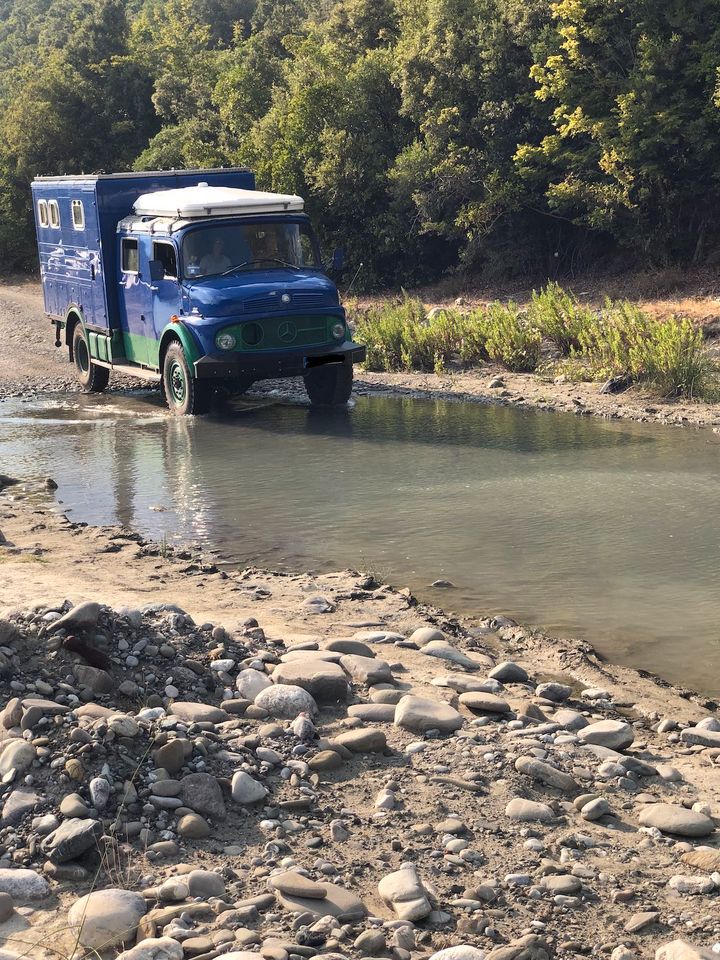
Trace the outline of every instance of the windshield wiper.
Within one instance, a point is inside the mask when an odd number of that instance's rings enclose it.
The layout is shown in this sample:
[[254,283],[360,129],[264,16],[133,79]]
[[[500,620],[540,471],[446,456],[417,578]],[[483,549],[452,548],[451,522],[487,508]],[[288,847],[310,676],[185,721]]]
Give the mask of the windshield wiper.
[[269,262],[275,262],[299,271],[301,267],[278,258],[270,257],[264,257],[262,258],[253,258],[236,265],[234,265],[216,276],[222,277],[241,269],[246,266],[258,263]]

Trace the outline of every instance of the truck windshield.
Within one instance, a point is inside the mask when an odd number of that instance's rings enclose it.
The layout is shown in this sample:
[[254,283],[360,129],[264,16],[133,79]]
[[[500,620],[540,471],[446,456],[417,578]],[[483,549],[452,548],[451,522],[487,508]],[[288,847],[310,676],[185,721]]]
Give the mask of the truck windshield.
[[207,276],[216,276],[236,270],[304,268],[321,269],[314,237],[308,224],[301,222],[272,222],[238,223],[198,228],[187,234],[183,242],[184,276],[189,279]]

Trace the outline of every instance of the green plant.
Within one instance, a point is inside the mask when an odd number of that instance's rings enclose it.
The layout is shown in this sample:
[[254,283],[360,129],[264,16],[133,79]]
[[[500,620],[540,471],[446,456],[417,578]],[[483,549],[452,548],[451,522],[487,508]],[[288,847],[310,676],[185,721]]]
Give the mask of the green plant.
[[485,348],[490,359],[501,363],[513,372],[532,372],[537,368],[540,355],[541,333],[520,311],[515,303],[510,301],[506,304],[496,302],[489,305],[484,316]]
[[566,291],[555,282],[551,282],[539,291],[533,291],[528,311],[528,321],[539,330],[542,335],[553,341],[563,356],[568,356],[572,350],[579,349],[584,335],[594,324],[596,317],[592,310],[579,304],[575,297]]
[[711,397],[717,394],[717,367],[706,351],[701,330],[695,329],[688,318],[671,317],[667,320],[652,324],[648,331],[648,335],[631,346],[629,353],[631,369],[637,377],[650,383],[663,397]]

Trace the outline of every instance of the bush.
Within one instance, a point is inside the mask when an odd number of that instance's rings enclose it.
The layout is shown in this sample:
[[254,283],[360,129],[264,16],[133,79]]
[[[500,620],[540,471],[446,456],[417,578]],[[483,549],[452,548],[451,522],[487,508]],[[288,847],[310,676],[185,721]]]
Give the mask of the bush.
[[579,304],[573,295],[562,289],[557,283],[552,282],[538,292],[534,290],[528,310],[528,321],[539,330],[543,336],[554,342],[563,356],[568,356],[572,351],[580,348],[583,337],[592,326],[596,318],[592,310]]
[[489,305],[483,318],[485,337],[485,348],[490,359],[501,363],[513,372],[531,372],[536,370],[539,362],[541,341],[542,337],[540,331],[530,323],[527,317],[522,315],[516,304],[511,301],[506,305],[497,302]]
[[630,365],[637,378],[650,382],[663,397],[714,397],[717,393],[717,367],[707,353],[701,331],[694,328],[689,319],[672,317],[667,320],[651,324],[647,337],[634,344],[630,350]]

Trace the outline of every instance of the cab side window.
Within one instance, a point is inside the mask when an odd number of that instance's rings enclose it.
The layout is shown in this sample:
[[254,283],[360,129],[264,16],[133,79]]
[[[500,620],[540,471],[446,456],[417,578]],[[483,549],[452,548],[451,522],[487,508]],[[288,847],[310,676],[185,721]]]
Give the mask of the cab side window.
[[138,239],[127,238],[122,239],[121,256],[121,260],[122,272],[127,273],[138,273],[139,268]]
[[73,225],[76,230],[83,230],[85,225],[84,216],[84,209],[82,201],[78,200],[72,200],[71,207]]
[[59,206],[56,200],[50,200],[48,203],[49,218],[50,226],[53,228],[59,228],[61,223],[60,218]]
[[177,261],[175,249],[173,245],[168,243],[155,242],[153,245],[153,259],[160,261],[163,265],[165,279],[177,279],[178,274],[177,269]]
[[48,205],[46,200],[40,200],[37,207],[38,213],[38,222],[41,227],[48,227],[49,223]]

